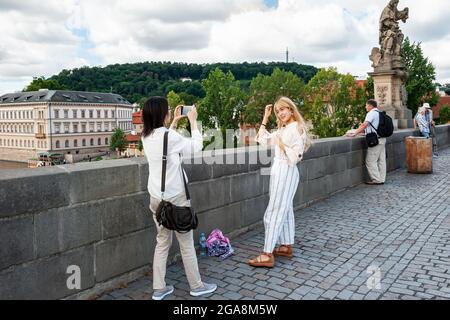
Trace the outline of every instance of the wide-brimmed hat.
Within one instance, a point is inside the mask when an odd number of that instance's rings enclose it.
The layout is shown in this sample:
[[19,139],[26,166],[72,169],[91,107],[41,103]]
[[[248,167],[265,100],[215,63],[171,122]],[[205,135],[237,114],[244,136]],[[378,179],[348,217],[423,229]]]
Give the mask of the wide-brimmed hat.
[[422,107],[429,109],[431,109],[431,105],[430,107],[429,103],[424,103]]

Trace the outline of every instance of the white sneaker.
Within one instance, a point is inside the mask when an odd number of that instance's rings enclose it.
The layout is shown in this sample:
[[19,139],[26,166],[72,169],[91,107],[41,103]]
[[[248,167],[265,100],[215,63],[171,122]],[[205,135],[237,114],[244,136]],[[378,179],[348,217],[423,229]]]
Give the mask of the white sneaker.
[[190,291],[190,295],[196,297],[201,296],[207,294],[213,293],[217,289],[217,285],[215,284],[213,284],[203,283],[203,287],[196,289]]
[[170,285],[168,287],[167,285],[164,289],[158,290],[154,290],[154,292],[152,298],[154,300],[161,300],[168,295],[174,292],[174,287]]

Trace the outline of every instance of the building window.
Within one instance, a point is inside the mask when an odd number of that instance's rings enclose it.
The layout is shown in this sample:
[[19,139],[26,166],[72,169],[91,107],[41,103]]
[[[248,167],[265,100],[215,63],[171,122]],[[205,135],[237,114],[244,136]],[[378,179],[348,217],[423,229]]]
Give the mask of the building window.
[[107,138],[105,138],[105,145],[108,145],[109,143],[109,139]]
[[85,133],[86,131],[86,124],[82,124],[82,132]]
[[81,110],[81,118],[85,118],[85,110]]
[[93,115],[93,110],[89,110],[89,117],[91,118],[95,117]]
[[101,123],[97,123],[97,130],[98,132],[102,131],[102,124]]
[[97,110],[97,118],[101,118],[101,110]]
[[78,124],[73,124],[73,131],[74,133],[78,133]]
[[94,123],[90,123],[90,132],[94,132]]
[[115,116],[115,112],[113,111],[111,111],[112,117],[113,119]]
[[65,143],[65,148],[69,148],[70,144],[69,146],[69,140],[66,140]]
[[[59,110],[55,109],[54,111],[55,119],[58,119],[59,117]],[[39,112],[39,118],[41,118],[41,112]]]
[[69,125],[70,124],[66,123],[64,125],[64,131],[65,133],[69,133]]
[[69,111],[68,110],[64,110],[64,118],[66,118],[66,120],[69,116],[68,117]]
[[55,133],[58,134],[60,133],[60,124],[55,123]]
[[92,137],[90,140],[90,146],[94,146],[94,140]]
[[74,147],[78,147],[78,141],[76,140],[74,140]]
[[105,110],[104,113],[105,111],[105,118],[108,118],[109,116],[109,110]]
[[77,109],[75,109],[71,112],[73,113],[73,118],[76,119],[77,117]]
[[56,148],[59,149],[60,147],[60,142],[58,139],[56,142]]
[[98,145],[101,145],[101,138],[98,138]]
[[84,138],[82,141],[82,146],[85,147],[86,145],[86,141]]

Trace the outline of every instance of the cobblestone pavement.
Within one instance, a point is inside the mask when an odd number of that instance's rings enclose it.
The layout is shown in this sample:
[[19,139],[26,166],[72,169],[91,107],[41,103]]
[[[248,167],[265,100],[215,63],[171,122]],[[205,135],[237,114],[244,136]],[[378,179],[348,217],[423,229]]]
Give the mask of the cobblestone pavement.
[[[219,288],[215,293],[203,299],[349,299],[353,300],[368,299],[450,299],[450,149],[442,150],[434,165],[434,175],[411,175],[402,169],[390,174],[385,186],[372,186],[362,185],[337,194],[296,213],[296,241],[293,259],[278,258],[274,269],[256,269],[247,265],[246,261],[262,251],[264,229],[259,228],[242,235],[232,241],[236,254],[224,261],[210,257],[198,259],[203,281],[217,283]],[[99,299],[152,299],[151,277],[147,276],[129,284],[127,288],[119,289],[103,295]],[[168,266],[166,282],[175,286],[175,292],[167,299],[199,299],[191,297],[182,263]],[[376,279],[380,275],[379,287]]]

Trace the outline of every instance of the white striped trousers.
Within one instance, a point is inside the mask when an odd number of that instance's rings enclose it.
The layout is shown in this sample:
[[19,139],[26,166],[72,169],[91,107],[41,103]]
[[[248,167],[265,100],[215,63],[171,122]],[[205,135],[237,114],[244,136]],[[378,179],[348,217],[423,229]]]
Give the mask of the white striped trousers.
[[264,216],[265,238],[264,252],[268,253],[272,253],[277,243],[287,245],[294,245],[295,227],[293,205],[293,201],[299,182],[299,172],[297,166],[289,166],[286,160],[275,159],[271,169],[270,185],[269,192],[270,200]]

